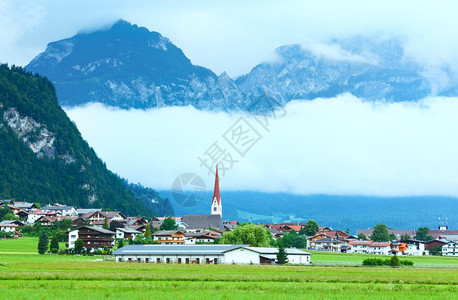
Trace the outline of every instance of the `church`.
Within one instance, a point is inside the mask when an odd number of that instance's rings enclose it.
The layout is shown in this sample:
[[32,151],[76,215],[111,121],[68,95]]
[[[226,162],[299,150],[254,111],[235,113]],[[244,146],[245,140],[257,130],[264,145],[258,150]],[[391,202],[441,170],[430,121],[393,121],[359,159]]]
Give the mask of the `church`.
[[214,193],[212,198],[211,209],[211,214],[214,215],[218,215],[222,217],[222,206],[220,193],[219,186],[218,167],[217,165],[216,168],[216,173],[215,178]]
[[211,204],[210,214],[206,215],[183,215],[182,220],[183,225],[185,226],[187,231],[207,229],[212,228],[216,229],[223,230],[224,228],[222,221],[222,204],[219,185],[218,166],[216,166],[215,183],[214,187],[214,191],[212,199]]

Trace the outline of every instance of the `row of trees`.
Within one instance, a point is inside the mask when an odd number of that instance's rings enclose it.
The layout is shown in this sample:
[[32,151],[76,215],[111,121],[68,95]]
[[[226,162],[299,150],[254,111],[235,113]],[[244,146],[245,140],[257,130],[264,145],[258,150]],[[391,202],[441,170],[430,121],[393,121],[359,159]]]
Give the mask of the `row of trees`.
[[299,232],[292,230],[283,236],[275,241],[272,237],[271,233],[262,225],[256,225],[249,223],[245,223],[240,225],[233,230],[229,232],[224,233],[220,243],[223,244],[248,244],[257,247],[267,247],[276,246],[286,248],[292,247],[299,248],[306,248],[307,244],[307,236],[315,235],[319,228],[318,224],[313,220],[309,220],[305,226],[303,226]]
[[[384,224],[379,222],[374,228],[371,236],[367,237],[361,233],[358,234],[357,238],[361,240],[365,240],[369,239],[377,242],[381,242],[397,240],[397,237],[393,233],[389,234],[388,227]],[[414,239],[427,242],[428,241],[434,240],[434,238],[429,232],[429,227],[422,227],[417,230],[416,236],[415,234]],[[405,234],[400,237],[400,240],[408,240],[412,238],[407,234]]]
[[49,239],[48,235],[45,231],[41,231],[41,233],[39,237],[38,246],[38,253],[41,254],[45,254],[48,250],[48,244],[52,253],[57,253],[59,250],[59,242],[56,236],[53,236],[49,246]]

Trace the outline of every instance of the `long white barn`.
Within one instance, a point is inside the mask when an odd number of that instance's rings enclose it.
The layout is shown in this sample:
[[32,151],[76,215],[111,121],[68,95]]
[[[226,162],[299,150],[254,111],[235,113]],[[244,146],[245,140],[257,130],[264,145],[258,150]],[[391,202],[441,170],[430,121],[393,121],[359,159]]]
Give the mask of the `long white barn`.
[[[117,262],[132,262],[155,263],[197,264],[275,264],[278,248],[249,247],[249,245],[128,245],[113,252]],[[310,264],[310,253],[298,249],[286,248],[289,263],[296,264]]]

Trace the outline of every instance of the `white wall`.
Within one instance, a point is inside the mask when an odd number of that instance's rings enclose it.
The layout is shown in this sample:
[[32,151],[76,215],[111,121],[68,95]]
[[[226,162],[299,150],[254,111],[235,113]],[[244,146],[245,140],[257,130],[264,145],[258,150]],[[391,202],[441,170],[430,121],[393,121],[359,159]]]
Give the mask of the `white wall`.
[[449,242],[449,243],[443,245],[442,248],[442,255],[445,256],[458,256],[458,244],[453,242]]
[[246,249],[240,248],[230,251],[226,252],[224,256],[224,263],[227,264],[233,264],[231,263],[240,264],[248,264],[252,263],[255,264],[259,264],[260,262],[260,257],[259,253],[248,250]]
[[16,228],[15,226],[8,226],[4,227],[0,227],[0,230],[6,232],[13,232],[17,229]]
[[288,262],[292,264],[309,264],[310,262],[310,255],[297,255],[289,254],[288,257]]
[[70,249],[75,247],[75,243],[79,236],[78,233],[80,231],[76,230],[73,230],[68,233],[68,248]]
[[157,259],[160,259],[160,263],[167,263],[167,259],[169,259],[169,263],[178,263],[178,258],[181,258],[181,264],[186,264],[186,259],[189,259],[189,264],[196,264],[199,258],[199,264],[206,264],[207,259],[210,260],[209,264],[214,264],[216,258],[218,260],[218,264],[221,264],[223,260],[223,256],[213,255],[126,255],[124,256],[116,256],[116,261],[119,262],[122,258],[124,262],[128,262],[129,258],[130,258],[132,262],[137,262],[139,258],[141,262],[146,262],[147,258],[149,263],[157,263]]
[[425,246],[424,244],[420,244],[417,248],[417,245],[413,244],[408,244],[405,253],[407,255],[418,256],[422,256],[425,251]]

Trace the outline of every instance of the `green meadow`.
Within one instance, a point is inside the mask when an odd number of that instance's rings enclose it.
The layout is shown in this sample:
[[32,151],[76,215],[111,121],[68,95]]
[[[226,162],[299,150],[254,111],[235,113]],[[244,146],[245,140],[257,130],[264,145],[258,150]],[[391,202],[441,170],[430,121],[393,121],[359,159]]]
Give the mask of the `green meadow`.
[[[96,256],[38,255],[36,251],[37,240],[33,238],[26,238],[19,240],[0,240],[0,299],[123,299],[129,297],[133,299],[149,299],[158,297],[168,299],[280,299],[302,298],[313,299],[348,299],[352,298],[389,299],[456,299],[458,294],[458,270],[455,259],[443,258],[433,258],[425,263],[428,267],[391,268],[387,267],[335,266],[320,266],[318,262],[347,261],[356,263],[368,256],[361,255],[313,253],[312,260],[317,264],[313,266],[200,265],[177,265],[130,263],[119,263]],[[435,264],[442,267],[430,267]]]

